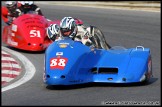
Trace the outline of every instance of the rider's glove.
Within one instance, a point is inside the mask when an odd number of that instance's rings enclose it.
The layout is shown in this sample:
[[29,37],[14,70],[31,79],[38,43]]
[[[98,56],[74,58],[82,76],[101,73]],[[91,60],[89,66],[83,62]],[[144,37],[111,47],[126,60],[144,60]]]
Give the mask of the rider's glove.
[[8,25],[11,25],[12,23],[12,21],[10,19],[9,21],[5,23]]
[[89,46],[92,52],[93,51],[95,50],[95,46],[93,44]]

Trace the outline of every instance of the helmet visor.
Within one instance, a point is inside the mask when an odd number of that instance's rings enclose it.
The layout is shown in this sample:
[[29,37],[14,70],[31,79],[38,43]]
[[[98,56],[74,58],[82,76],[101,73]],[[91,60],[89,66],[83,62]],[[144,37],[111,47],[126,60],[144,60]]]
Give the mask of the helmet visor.
[[64,28],[62,28],[60,29],[62,36],[69,36],[72,32],[70,29]]
[[24,7],[26,9],[28,9],[32,7],[28,4],[25,4]]

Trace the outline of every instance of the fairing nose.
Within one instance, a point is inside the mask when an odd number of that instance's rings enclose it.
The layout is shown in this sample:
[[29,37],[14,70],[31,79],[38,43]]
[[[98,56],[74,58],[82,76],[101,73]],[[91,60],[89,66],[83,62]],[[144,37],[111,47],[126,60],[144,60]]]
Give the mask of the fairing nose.
[[45,48],[43,44],[44,43],[39,42],[41,43],[34,43],[28,42],[30,43],[27,43],[28,48],[31,50],[37,50],[35,51],[39,50],[43,50]]
[[46,83],[50,85],[65,85],[67,81],[67,77],[64,75],[57,76],[59,75],[55,76],[46,75],[45,79],[46,77]]

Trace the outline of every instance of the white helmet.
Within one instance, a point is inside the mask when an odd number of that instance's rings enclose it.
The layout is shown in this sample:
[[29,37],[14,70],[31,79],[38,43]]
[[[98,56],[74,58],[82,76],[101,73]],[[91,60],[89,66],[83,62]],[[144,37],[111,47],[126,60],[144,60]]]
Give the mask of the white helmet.
[[31,5],[35,3],[32,1],[21,1],[20,3],[23,5]]
[[47,29],[47,34],[48,38],[54,41],[55,41],[56,37],[60,36],[59,35],[60,29],[59,25],[55,24],[51,24]]
[[17,1],[6,1],[5,3],[7,8],[8,8],[10,12],[14,12],[17,8]]
[[12,7],[18,3],[15,1],[6,1],[5,3],[7,7]]
[[76,35],[77,31],[77,28],[75,20],[71,17],[65,17],[61,20],[60,25],[60,29],[61,35],[65,37],[66,36],[68,36],[72,38]]
[[6,6],[11,13],[14,12],[17,8],[17,1],[7,1],[5,2]]

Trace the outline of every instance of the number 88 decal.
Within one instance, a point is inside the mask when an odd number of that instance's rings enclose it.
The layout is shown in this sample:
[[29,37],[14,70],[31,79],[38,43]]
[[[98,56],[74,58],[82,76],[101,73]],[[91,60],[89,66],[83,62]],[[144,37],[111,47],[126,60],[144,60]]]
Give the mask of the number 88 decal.
[[51,59],[50,60],[50,69],[62,69],[63,70],[66,65],[66,64],[68,60],[67,58],[53,58]]

